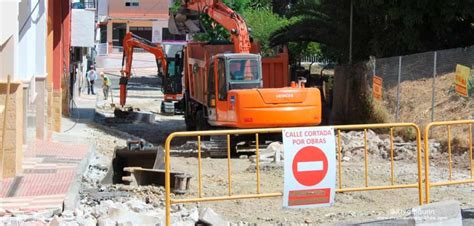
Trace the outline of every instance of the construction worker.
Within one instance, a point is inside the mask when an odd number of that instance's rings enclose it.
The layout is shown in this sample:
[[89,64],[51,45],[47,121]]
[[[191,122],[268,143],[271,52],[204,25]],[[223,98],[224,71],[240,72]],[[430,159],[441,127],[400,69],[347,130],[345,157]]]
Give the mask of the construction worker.
[[91,64],[90,69],[86,74],[86,79],[88,82],[88,94],[96,95],[95,94],[94,89],[94,85],[95,81],[97,78],[97,74],[95,70],[93,64],[92,66]]
[[101,72],[100,75],[103,81],[103,85],[102,87],[104,96],[104,100],[107,100],[111,84],[111,82],[110,78],[106,75],[105,76],[104,72]]

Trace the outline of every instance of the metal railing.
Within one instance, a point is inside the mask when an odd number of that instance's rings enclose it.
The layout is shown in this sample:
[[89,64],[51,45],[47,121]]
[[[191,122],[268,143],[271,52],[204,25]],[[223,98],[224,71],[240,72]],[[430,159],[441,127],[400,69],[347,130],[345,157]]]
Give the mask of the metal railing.
[[[430,191],[431,187],[436,187],[450,185],[463,184],[470,183],[474,183],[473,155],[472,146],[472,125],[474,122],[474,120],[458,120],[460,121],[455,121],[433,122],[428,124],[425,128],[424,146],[425,154],[424,158],[425,162],[425,195],[426,197],[425,202],[427,205],[430,201]],[[430,182],[430,159],[429,142],[430,132],[431,128],[437,126],[446,126],[447,130],[448,142],[448,171],[449,175],[447,181]],[[468,125],[469,129],[469,157],[470,175],[470,179],[458,180],[453,180],[453,165],[452,156],[451,133],[451,126],[455,125]]]
[[[170,225],[171,204],[198,202],[229,200],[258,198],[277,197],[282,196],[282,192],[265,193],[261,191],[260,164],[260,156],[259,139],[261,134],[277,133],[281,133],[284,128],[273,128],[269,129],[253,129],[231,130],[202,131],[186,132],[177,132],[170,134],[166,140],[165,147],[165,167],[166,221],[166,225]],[[412,123],[391,123],[389,124],[370,124],[333,126],[337,131],[337,139],[338,145],[337,149],[338,161],[337,172],[338,170],[338,187],[335,192],[349,192],[393,189],[414,188],[418,188],[418,198],[420,206],[423,202],[421,144],[421,132],[418,126]],[[172,199],[170,183],[171,162],[170,153],[172,140],[177,137],[196,137],[198,148],[198,197],[186,199]],[[226,135],[227,145],[227,164],[228,168],[227,175],[227,184],[228,188],[227,195],[214,197],[204,197],[202,190],[202,155],[201,144],[203,136],[221,136]],[[231,135],[250,135],[255,133],[256,175],[256,193],[234,195],[232,191],[231,157]],[[364,165],[365,169],[364,174],[365,187],[359,187],[343,188],[342,184],[342,155],[341,130],[364,130],[364,154],[365,158]],[[416,129],[417,159],[417,171],[418,177],[416,183],[408,184],[395,184],[394,167],[394,157],[393,159],[394,145],[393,132],[394,128],[403,128],[404,126]],[[385,185],[369,186],[369,161],[367,139],[367,129],[390,129],[391,152],[391,179],[390,185]]]
[[83,1],[71,3],[71,8],[76,9],[92,9],[96,8],[96,1],[94,0],[85,0]]

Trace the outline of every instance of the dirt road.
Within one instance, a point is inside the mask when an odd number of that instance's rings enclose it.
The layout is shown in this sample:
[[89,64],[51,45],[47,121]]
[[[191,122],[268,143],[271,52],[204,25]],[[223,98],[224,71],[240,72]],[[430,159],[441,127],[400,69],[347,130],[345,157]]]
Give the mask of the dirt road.
[[[235,222],[241,221],[261,224],[290,223],[329,224],[339,222],[356,222],[364,220],[374,220],[405,216],[408,208],[418,206],[418,194],[416,189],[394,190],[341,193],[336,194],[336,201],[334,206],[329,208],[307,209],[282,209],[282,198],[274,198],[203,203],[197,205],[201,207],[210,207],[230,221]],[[97,151],[103,156],[104,161],[109,161],[111,157],[111,145],[124,142],[127,136],[133,136],[140,137],[156,145],[161,145],[169,133],[176,131],[183,131],[185,128],[182,116],[164,116],[159,114],[159,106],[162,96],[158,83],[152,83],[149,77],[136,78],[133,83],[135,88],[130,90],[128,103],[143,110],[156,113],[156,123],[150,124],[104,123],[98,126],[100,133],[106,132],[110,139],[119,141],[103,144],[106,139],[98,139],[99,147]],[[227,164],[227,159],[220,158],[204,158],[202,162],[203,172],[203,193],[205,197],[224,195],[228,193]],[[256,192],[256,177],[255,168],[249,159],[243,158],[235,158],[231,160],[232,182],[232,194],[250,194]],[[172,168],[192,175],[191,192],[184,197],[197,197],[197,171],[198,161],[194,154],[182,153],[183,150],[174,150],[171,163]],[[458,199],[464,207],[472,207],[474,203],[474,196],[470,195],[474,190],[472,185],[434,188],[432,192],[432,201],[438,201],[446,199]],[[360,158],[352,158],[343,163],[343,188],[364,186],[364,161]],[[371,156],[369,163],[369,185],[390,185],[390,161],[379,156]],[[262,192],[283,192],[283,167],[275,165],[261,170],[261,186]],[[417,175],[417,168],[413,159],[395,161],[395,182],[403,184],[416,183]],[[447,168],[443,161],[436,161],[431,174],[434,180],[447,179]],[[468,177],[468,167],[464,164],[454,170],[455,174],[463,178]],[[112,114],[106,103],[99,110],[106,114]],[[438,159],[442,160],[447,158],[440,152]],[[196,205],[186,205],[190,208]]]

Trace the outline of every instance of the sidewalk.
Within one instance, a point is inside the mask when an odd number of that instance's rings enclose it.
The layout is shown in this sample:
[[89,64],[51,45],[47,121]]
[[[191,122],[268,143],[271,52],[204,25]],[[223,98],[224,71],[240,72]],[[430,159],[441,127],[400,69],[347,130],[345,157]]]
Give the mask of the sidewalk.
[[[77,189],[73,189],[74,184],[81,181],[81,177],[85,170],[89,159],[89,154],[93,152],[95,145],[88,139],[84,130],[94,117],[96,97],[85,95],[77,100],[78,109],[71,119],[63,118],[62,123],[63,130],[68,132],[54,133],[50,134],[49,139],[45,141],[40,140],[36,140],[29,143],[24,153],[23,166],[23,172],[14,178],[0,180],[0,208],[12,213],[28,213],[52,209],[63,209],[64,201],[72,198],[69,196],[77,196]],[[78,122],[75,119],[78,111],[81,118]]]

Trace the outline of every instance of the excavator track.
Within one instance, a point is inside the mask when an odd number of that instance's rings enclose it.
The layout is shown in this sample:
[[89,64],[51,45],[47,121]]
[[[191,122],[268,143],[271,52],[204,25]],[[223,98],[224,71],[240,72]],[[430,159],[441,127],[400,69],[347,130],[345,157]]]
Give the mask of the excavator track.
[[[255,140],[248,136],[236,138],[237,137],[231,137],[231,142],[228,148],[227,140],[226,136],[214,136],[210,137],[203,137],[201,141],[201,149],[203,156],[214,158],[226,158],[228,154],[227,151],[230,146],[230,151],[231,157],[237,157],[241,155],[251,155],[255,154],[256,148]],[[198,142],[194,140],[195,141],[188,141],[183,145],[176,148],[178,152],[184,150],[189,150],[198,151]],[[260,150],[266,149],[269,144],[274,141],[276,141],[279,139],[269,140],[264,139],[265,142],[261,142],[258,146]]]

